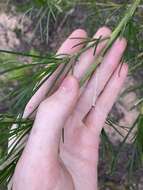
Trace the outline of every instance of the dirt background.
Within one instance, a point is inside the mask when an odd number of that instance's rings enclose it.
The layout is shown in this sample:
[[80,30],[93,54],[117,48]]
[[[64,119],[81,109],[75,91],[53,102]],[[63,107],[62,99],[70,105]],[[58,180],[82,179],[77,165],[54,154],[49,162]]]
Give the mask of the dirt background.
[[[61,18],[55,23],[51,26],[49,33],[50,34],[48,43],[42,42],[38,34],[33,34],[32,29],[32,20],[26,17],[22,23],[21,20],[24,15],[16,12],[15,7],[12,8],[10,12],[4,11],[1,7],[0,18],[0,49],[10,50],[27,51],[33,48],[39,51],[50,52],[56,51],[60,45],[64,40],[74,29],[78,28],[82,28],[88,31],[89,35],[92,36],[99,26],[100,24],[93,14],[92,18],[96,20],[94,24],[89,17],[90,11],[84,7],[78,6],[74,8],[67,12],[66,16]],[[110,159],[110,155],[105,158],[100,160],[99,168],[100,190],[129,190],[133,189],[138,190],[143,190],[143,170],[142,168],[134,173],[131,183],[128,181],[126,168],[124,167],[124,163],[128,161],[128,158],[131,153],[132,149],[130,145],[130,141],[129,139],[126,145],[121,153],[119,161],[116,171],[112,176],[109,172]],[[137,93],[131,92],[124,96],[119,98],[119,99],[114,106],[111,114],[116,120],[120,125],[126,126],[130,127],[138,116],[139,112],[137,109],[129,110],[135,102],[137,102],[138,98]],[[118,145],[122,139],[110,126],[106,126],[106,129],[111,137],[111,141],[117,146],[113,147],[118,149]],[[125,85],[125,89],[126,88],[131,85],[137,84],[142,77],[142,73],[137,77],[129,77]],[[6,105],[0,104],[0,113],[3,113],[7,109]],[[120,132],[125,136],[127,131],[120,129]],[[0,90],[0,96],[5,96],[4,92]],[[3,6],[3,1],[0,5]]]

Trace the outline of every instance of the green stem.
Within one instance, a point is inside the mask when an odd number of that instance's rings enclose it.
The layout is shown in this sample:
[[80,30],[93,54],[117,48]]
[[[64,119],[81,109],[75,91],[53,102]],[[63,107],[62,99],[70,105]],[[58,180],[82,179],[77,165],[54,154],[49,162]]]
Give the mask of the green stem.
[[21,52],[17,52],[6,50],[4,50],[0,49],[0,53],[12,54],[22,56],[28,57],[41,58],[47,58],[45,57],[44,57],[37,55],[30,54]]
[[119,24],[113,32],[110,39],[109,40],[107,45],[103,52],[104,55],[108,49],[120,34],[123,29],[128,23],[129,21],[133,16],[141,1],[142,0],[135,0],[133,5],[129,8],[127,12],[123,18],[120,22]]
[[[97,57],[95,63],[90,66],[87,70],[85,74],[82,78],[80,82],[81,87],[90,77],[97,67],[102,61],[104,56],[108,50],[121,33],[128,23],[134,14],[141,1],[142,0],[134,0],[134,2],[132,6],[128,7],[127,13],[126,13],[124,17],[118,25],[111,35],[110,39],[107,41],[107,45],[105,47],[100,53]],[[25,144],[20,143],[20,142],[27,133],[29,133],[29,130],[27,128],[28,132],[26,131],[20,138],[15,140],[16,144],[15,143],[11,150],[11,151],[5,160],[6,161],[1,164],[0,165],[0,172],[5,172],[7,172],[6,167],[15,162],[15,157],[18,157],[16,156],[21,154],[20,153],[24,147]],[[12,52],[3,50],[0,50],[0,52],[7,53],[12,53],[18,55],[34,57],[38,58],[42,58],[44,57],[33,55],[28,55],[25,53]],[[51,84],[54,85],[59,81],[56,80],[60,78],[58,77],[61,76],[61,72],[65,71],[65,64],[59,72],[58,70],[54,83]],[[120,150],[128,137],[132,129],[135,127],[131,127],[133,128],[131,129],[121,145],[121,146]],[[68,72],[71,67],[72,63],[69,63],[67,70]],[[116,158],[115,159],[113,163],[113,167],[116,162]],[[54,89],[50,89],[50,93],[52,90]],[[77,57],[79,56],[75,55],[73,55]],[[0,177],[2,174],[0,173]],[[41,82],[40,86],[42,84]],[[118,153],[117,155],[116,157],[118,156]],[[86,50],[85,48],[84,50]],[[82,53],[81,51],[80,53]],[[45,56],[44,58],[46,58]]]
[[107,43],[106,47],[101,51],[96,60],[95,63],[90,66],[85,74],[81,79],[80,82],[80,86],[81,86],[89,79],[92,74],[96,69],[98,65],[102,62],[104,56],[113,43],[118,37],[122,31],[128,23],[130,19],[131,19],[139,5],[141,1],[142,0],[135,0],[133,4],[129,9],[128,7],[128,10],[123,18],[115,29],[112,33],[110,38]]

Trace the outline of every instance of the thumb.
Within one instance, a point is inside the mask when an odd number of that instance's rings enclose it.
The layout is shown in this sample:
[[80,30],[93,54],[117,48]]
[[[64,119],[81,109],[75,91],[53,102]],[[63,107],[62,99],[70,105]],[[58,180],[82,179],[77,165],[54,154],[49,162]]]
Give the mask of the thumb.
[[41,158],[48,158],[52,156],[52,159],[57,158],[59,145],[60,144],[61,134],[62,129],[67,119],[71,113],[75,105],[78,98],[79,87],[78,84],[77,80],[73,77],[72,76],[68,76],[63,82],[58,91],[49,98],[48,98],[41,103],[38,109],[34,125],[30,136],[27,145],[23,154],[30,155],[32,154],[31,158],[36,158],[41,160]]

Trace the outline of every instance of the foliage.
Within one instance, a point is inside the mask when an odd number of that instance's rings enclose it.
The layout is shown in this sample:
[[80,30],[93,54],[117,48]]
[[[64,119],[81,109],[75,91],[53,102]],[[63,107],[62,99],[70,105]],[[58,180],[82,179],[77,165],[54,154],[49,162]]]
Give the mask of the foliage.
[[[10,139],[12,139],[13,143],[9,152],[6,151],[1,158],[0,173],[0,183],[7,183],[11,177],[15,168],[15,166],[23,150],[25,143],[21,144],[21,140],[28,134],[32,127],[33,121],[28,119],[23,119],[23,112],[27,103],[44,82],[46,80],[50,77],[60,64],[62,64],[61,68],[57,74],[56,78],[53,82],[47,96],[53,92],[53,86],[55,88],[60,79],[61,75],[67,75],[70,70],[74,67],[75,60],[77,60],[82,53],[92,46],[96,49],[97,45],[104,39],[98,38],[99,39],[87,38],[82,42],[85,46],[82,50],[72,56],[66,55],[62,58],[52,53],[41,55],[34,52],[26,53],[0,50],[2,57],[0,67],[0,75],[8,79],[6,81],[18,81],[12,88],[5,100],[11,99],[10,108],[7,113],[0,115],[0,126],[1,130],[0,139],[1,143],[6,142]],[[130,75],[134,75],[137,71],[142,69],[143,61],[143,37],[141,31],[143,27],[137,20],[140,21],[143,16],[141,11],[143,4],[142,0],[127,1],[123,3],[118,3],[111,1],[96,1],[92,0],[84,1],[77,0],[72,1],[60,0],[34,0],[30,1],[28,0],[23,2],[23,6],[17,6],[20,11],[25,11],[24,16],[29,16],[36,24],[33,29],[34,32],[40,32],[42,41],[49,38],[49,27],[55,22],[57,22],[59,15],[61,16],[76,5],[86,7],[90,10],[91,15],[86,18],[93,22],[96,15],[99,19],[97,24],[103,24],[102,21],[101,16],[107,17],[104,22],[105,23],[110,26],[112,26],[113,32],[111,36],[108,40],[108,44],[101,52],[93,65],[89,67],[86,74],[81,78],[80,85],[82,86],[100,64],[104,55],[118,37],[125,37],[128,39],[129,43],[128,49],[123,59],[130,64]],[[114,146],[111,142],[105,130],[102,131],[102,136],[103,156],[107,151],[111,152],[112,158],[111,170],[113,172],[116,168],[119,155],[127,140],[131,135],[132,131],[134,130],[137,132],[132,140],[133,145],[133,149],[127,166],[130,177],[134,170],[142,166],[143,158],[143,116],[141,111],[138,117],[131,128],[129,129],[124,126],[120,126],[109,117],[106,122],[120,135],[119,128],[120,127],[128,131],[127,136],[123,138],[118,151],[114,151]],[[16,57],[25,56],[31,58],[31,64],[24,64]],[[129,92],[143,89],[143,84],[135,86],[125,90],[124,94]],[[132,108],[142,106],[143,99],[141,97],[138,103]],[[3,89],[6,83],[1,83],[1,87]],[[18,127],[10,128],[14,123]],[[6,60],[2,55],[9,55]],[[16,3],[18,2],[10,0],[9,3]],[[86,44],[92,42],[90,46]]]
[[[31,0],[24,1],[21,3],[19,3],[15,0],[10,0],[9,3],[9,4],[13,3],[16,4],[17,10],[20,11],[24,12],[23,16],[23,20],[21,21],[22,23],[25,17],[29,17],[32,21],[33,19],[33,33],[37,33],[40,35],[41,41],[47,42],[48,44],[50,28],[56,21],[59,15],[64,13],[64,11],[67,11],[73,4],[75,0],[70,3],[69,1],[65,0]],[[50,24],[50,27],[49,26]]]

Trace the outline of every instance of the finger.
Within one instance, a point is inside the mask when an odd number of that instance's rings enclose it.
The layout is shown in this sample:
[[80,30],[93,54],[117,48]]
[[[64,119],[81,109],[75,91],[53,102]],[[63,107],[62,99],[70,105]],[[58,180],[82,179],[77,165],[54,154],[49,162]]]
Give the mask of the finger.
[[[28,117],[37,107],[40,103],[42,101],[46,98],[47,93],[50,87],[50,85],[54,80],[56,76],[57,70],[40,88],[31,99],[28,103],[25,109],[24,114],[24,118]],[[80,29],[78,29],[74,31],[62,45],[58,51],[57,53],[58,55],[63,54],[70,54],[70,55],[78,51],[82,48],[83,45],[81,45],[74,47],[75,45],[80,43],[82,40],[83,39],[78,39],[79,37],[82,38],[86,38],[87,35],[85,31]]]
[[96,71],[92,78],[89,82],[87,86],[84,90],[83,94],[82,94],[77,106],[76,110],[79,114],[82,119],[87,113],[88,113],[91,108],[93,104],[95,104],[97,98],[100,94],[104,88],[106,84],[119,64],[126,48],[127,43],[125,39],[117,39],[117,40],[107,54],[104,59],[103,62]]
[[[94,54],[95,48],[93,47],[89,49],[85,52],[83,53],[79,59],[78,63],[75,66],[74,71],[74,75],[79,81],[84,74],[89,66],[90,65],[94,62],[96,57],[106,44],[107,42],[107,40],[104,41],[99,43],[99,44],[96,49],[96,51]],[[111,30],[110,29],[106,27],[101,27],[103,28],[100,28],[94,36],[93,38],[98,38],[102,36],[102,39],[110,36],[111,32]]]
[[[86,30],[78,29],[74,31],[61,46],[57,52],[58,55],[63,54],[69,54],[69,55],[73,54],[78,51],[83,47],[83,44],[81,43],[84,39],[85,38],[87,37],[87,33],[84,31]],[[77,46],[76,46],[77,44],[81,44]]]
[[74,77],[70,76],[69,75],[64,81],[58,91],[55,93],[49,98],[43,101],[40,105],[38,109],[34,125],[29,139],[25,150],[23,156],[25,159],[28,157],[28,159],[33,159],[30,161],[34,162],[35,158],[41,162],[43,158],[50,159],[52,156],[52,159],[57,159],[58,154],[58,150],[61,137],[61,131],[67,119],[71,113],[77,100],[79,87],[77,81]]
[[105,89],[101,95],[98,99],[95,106],[91,111],[85,121],[86,124],[95,134],[100,135],[100,133],[104,124],[105,121],[113,105],[116,100],[119,93],[120,92],[123,85],[127,76],[128,71],[128,67],[125,63],[122,67],[121,72],[120,69],[121,66],[118,67],[113,75],[105,88]]

